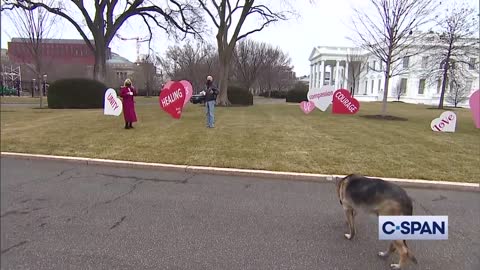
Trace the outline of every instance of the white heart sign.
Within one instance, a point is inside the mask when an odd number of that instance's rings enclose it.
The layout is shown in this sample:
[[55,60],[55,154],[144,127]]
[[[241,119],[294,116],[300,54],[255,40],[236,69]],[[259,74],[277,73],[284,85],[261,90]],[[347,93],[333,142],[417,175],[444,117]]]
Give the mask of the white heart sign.
[[104,115],[110,115],[119,116],[122,112],[123,107],[122,104],[121,100],[117,97],[117,94],[115,90],[111,88],[110,88],[105,92],[104,101]]
[[308,100],[313,102],[317,108],[318,108],[322,111],[326,111],[332,102],[335,90],[336,89],[332,86],[327,85],[320,88],[315,88],[310,89],[307,95]]
[[431,128],[433,131],[442,132],[455,132],[456,126],[456,122],[457,118],[455,113],[451,111],[446,111],[442,113],[440,117],[433,120],[432,120],[431,124]]

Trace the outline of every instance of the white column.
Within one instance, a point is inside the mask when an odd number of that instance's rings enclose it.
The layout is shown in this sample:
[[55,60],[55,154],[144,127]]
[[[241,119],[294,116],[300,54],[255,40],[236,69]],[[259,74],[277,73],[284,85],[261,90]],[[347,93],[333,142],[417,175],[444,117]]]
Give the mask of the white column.
[[313,69],[313,65],[310,65],[310,81],[308,89],[312,89],[313,87],[313,80],[315,77],[315,72],[314,74],[315,70]]
[[338,89],[339,83],[339,66],[340,62],[337,60],[336,59],[335,75],[335,89]]
[[321,65],[322,64],[318,63],[317,70],[317,88],[320,87],[321,87],[321,82],[320,84],[321,77],[320,79],[321,75]]
[[325,68],[325,61],[323,60],[321,61],[320,70],[320,86],[318,87],[323,87],[324,80]]
[[345,78],[344,85],[345,89],[349,90],[350,92],[350,89],[348,87],[348,75],[349,65],[348,61],[346,61],[345,68],[345,76],[344,80]]

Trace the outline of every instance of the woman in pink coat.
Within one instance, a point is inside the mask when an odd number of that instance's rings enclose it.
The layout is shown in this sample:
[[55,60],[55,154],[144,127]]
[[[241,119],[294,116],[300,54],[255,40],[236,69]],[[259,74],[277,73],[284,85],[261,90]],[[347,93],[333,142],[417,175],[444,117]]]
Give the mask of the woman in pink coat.
[[121,87],[121,91],[120,95],[122,98],[123,107],[123,111],[125,122],[125,129],[133,128],[132,123],[137,121],[135,110],[134,102],[134,98],[137,94],[137,93],[136,89],[132,86],[132,83],[130,79],[126,79],[123,87]]

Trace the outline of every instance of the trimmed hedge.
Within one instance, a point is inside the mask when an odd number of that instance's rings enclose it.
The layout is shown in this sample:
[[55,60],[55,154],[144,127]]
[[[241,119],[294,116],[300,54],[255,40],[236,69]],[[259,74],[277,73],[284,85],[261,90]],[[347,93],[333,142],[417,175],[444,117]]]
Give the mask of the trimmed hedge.
[[286,102],[299,103],[303,101],[308,101],[307,96],[308,90],[308,86],[302,83],[297,83],[294,87],[294,88],[288,91],[287,94],[286,98]]
[[155,89],[151,88],[149,93],[147,93],[147,89],[143,88],[136,88],[138,97],[139,96],[147,96],[147,94],[149,94],[150,97],[154,96],[158,97],[160,93],[160,89]]
[[228,90],[227,92],[228,98],[232,105],[242,105],[246,106],[253,105],[253,95],[247,90],[240,87],[234,86],[228,86]]
[[[286,99],[287,93],[286,91],[279,91],[275,90],[270,92],[270,98]],[[258,95],[260,96],[268,98],[269,96],[269,92],[263,92]]]
[[100,82],[95,80],[82,78],[72,78],[68,79],[64,79],[58,80],[51,84],[48,90],[48,107],[54,109],[74,108],[77,109],[102,108],[104,107],[104,96],[107,86]]

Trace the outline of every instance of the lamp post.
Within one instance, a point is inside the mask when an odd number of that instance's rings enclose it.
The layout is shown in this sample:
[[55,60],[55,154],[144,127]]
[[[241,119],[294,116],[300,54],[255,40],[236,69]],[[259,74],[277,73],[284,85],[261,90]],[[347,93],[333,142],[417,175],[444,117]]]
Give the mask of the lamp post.
[[44,74],[43,77],[43,91],[42,95],[45,96],[46,90],[47,74]]
[[36,80],[34,77],[32,80],[32,97],[33,99],[36,88]]
[[15,79],[14,86],[17,92],[17,96],[20,97],[21,95],[20,91],[21,85],[21,84],[20,80],[17,79],[16,81]]

